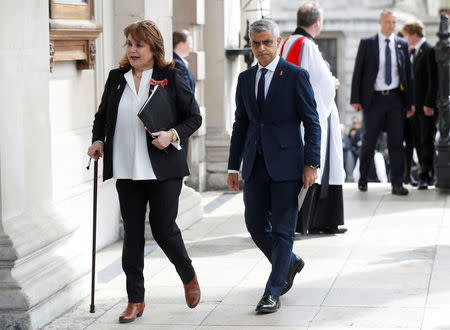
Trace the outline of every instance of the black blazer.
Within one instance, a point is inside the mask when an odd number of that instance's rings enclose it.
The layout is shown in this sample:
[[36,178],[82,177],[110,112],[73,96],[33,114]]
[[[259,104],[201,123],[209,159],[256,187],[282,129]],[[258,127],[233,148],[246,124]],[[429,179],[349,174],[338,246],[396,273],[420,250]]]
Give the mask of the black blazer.
[[193,75],[189,69],[185,64],[182,59],[177,53],[173,52],[173,59],[175,64],[175,68],[179,69],[182,73],[183,76],[192,92],[193,93],[195,93],[195,80]]
[[414,103],[416,106],[416,111],[423,112],[423,105],[433,108],[436,112],[436,102],[438,86],[437,84],[438,80],[437,65],[435,59],[435,55],[433,47],[428,42],[424,42],[415,57],[414,64]]
[[[379,65],[379,45],[378,34],[371,37],[361,39],[356,58],[352,81],[351,96],[350,104],[362,104],[363,109],[366,111],[368,110],[372,100],[376,78],[378,73]],[[399,75],[401,86],[403,93],[404,108],[410,108],[412,101],[412,92],[411,67],[407,42],[403,39],[395,37],[395,46]]]
[[[104,142],[104,154],[103,181],[110,179],[113,175],[113,143],[119,103],[124,90],[127,84],[124,75],[129,69],[112,69],[109,74],[98,111],[95,116],[92,133],[92,142],[100,140]],[[189,136],[193,134],[201,125],[202,119],[199,112],[199,108],[194,96],[190,90],[180,72],[176,69],[169,67],[160,70],[156,65],[153,69],[152,78],[157,81],[161,81],[167,79],[167,83],[164,87],[168,92],[176,106],[178,114],[177,123],[174,127],[179,135],[181,147],[185,144]],[[165,149],[167,152],[158,149],[152,145],[152,137],[147,132],[147,146],[153,169],[158,180],[162,181],[167,179],[183,177],[189,175],[189,170],[183,150],[178,150],[171,145]]]

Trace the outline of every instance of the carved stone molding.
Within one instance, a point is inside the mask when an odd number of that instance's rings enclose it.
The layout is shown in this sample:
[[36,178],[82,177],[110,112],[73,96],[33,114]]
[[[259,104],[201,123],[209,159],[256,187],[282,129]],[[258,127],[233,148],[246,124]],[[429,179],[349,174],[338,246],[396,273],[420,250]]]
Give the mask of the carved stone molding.
[[[53,62],[64,61],[76,61],[78,70],[94,68],[96,55],[95,42],[102,30],[102,26],[96,23],[93,16],[93,0],[87,0],[84,4],[78,5],[62,3],[57,3],[52,0],[50,0],[50,17],[49,21],[50,31],[50,42],[54,47],[54,51]],[[54,64],[50,62],[50,72]]]

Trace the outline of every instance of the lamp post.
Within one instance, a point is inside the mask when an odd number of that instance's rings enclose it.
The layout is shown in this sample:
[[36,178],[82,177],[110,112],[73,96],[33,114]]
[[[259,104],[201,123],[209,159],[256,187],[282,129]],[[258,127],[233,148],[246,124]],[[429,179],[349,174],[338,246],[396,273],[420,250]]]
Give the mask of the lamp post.
[[438,67],[438,78],[439,86],[437,108],[438,106],[439,120],[439,139],[437,143],[437,151],[438,153],[436,161],[436,187],[443,191],[450,191],[450,138],[449,134],[450,128],[450,111],[449,88],[449,79],[450,43],[449,38],[450,34],[448,28],[448,16],[446,13],[442,13],[438,35],[439,41],[435,47],[435,56]]
[[244,37],[245,42],[246,40],[246,45],[242,48],[226,48],[225,53],[227,57],[235,57],[239,55],[244,55],[244,59],[247,64],[247,68],[251,67],[254,60],[254,56],[251,49],[249,41],[250,41],[249,32],[248,33],[249,27],[249,20],[246,21],[247,24],[246,33]]

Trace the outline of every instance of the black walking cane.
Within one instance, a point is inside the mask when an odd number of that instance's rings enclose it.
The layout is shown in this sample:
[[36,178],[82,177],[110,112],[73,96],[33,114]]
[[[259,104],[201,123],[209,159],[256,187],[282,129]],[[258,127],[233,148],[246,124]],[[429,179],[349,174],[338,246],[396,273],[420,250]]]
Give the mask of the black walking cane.
[[[95,276],[96,254],[96,235],[97,213],[97,193],[98,163],[98,159],[94,161],[94,176],[93,199],[93,230],[92,253],[92,267],[91,290],[91,296],[90,313],[95,313],[94,295],[95,293]],[[89,170],[92,158],[90,158],[87,166],[87,170]]]

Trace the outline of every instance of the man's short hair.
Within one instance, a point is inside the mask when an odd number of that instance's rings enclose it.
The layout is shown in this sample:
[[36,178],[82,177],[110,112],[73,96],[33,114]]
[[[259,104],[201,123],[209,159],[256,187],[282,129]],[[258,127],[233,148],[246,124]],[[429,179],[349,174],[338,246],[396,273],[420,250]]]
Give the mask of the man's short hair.
[[389,8],[385,8],[385,10],[384,8],[380,14],[380,20],[384,15],[389,14],[395,16],[396,16],[396,14],[394,10]]
[[313,1],[310,1],[303,3],[299,8],[297,12],[297,26],[309,27],[310,26],[314,24],[317,20],[323,16],[323,10],[319,4],[317,2]]
[[280,32],[278,24],[273,20],[268,18],[263,18],[252,23],[249,28],[249,34],[252,33],[258,33],[268,31],[272,31],[274,37],[277,38],[280,36]]
[[173,48],[174,48],[181,42],[185,43],[187,41],[187,37],[190,35],[189,31],[183,29],[183,30],[173,32]]
[[424,25],[421,21],[417,20],[417,21],[410,22],[405,24],[402,29],[402,32],[410,35],[414,35],[415,34],[421,38],[425,37],[424,36],[424,29],[425,29]]

